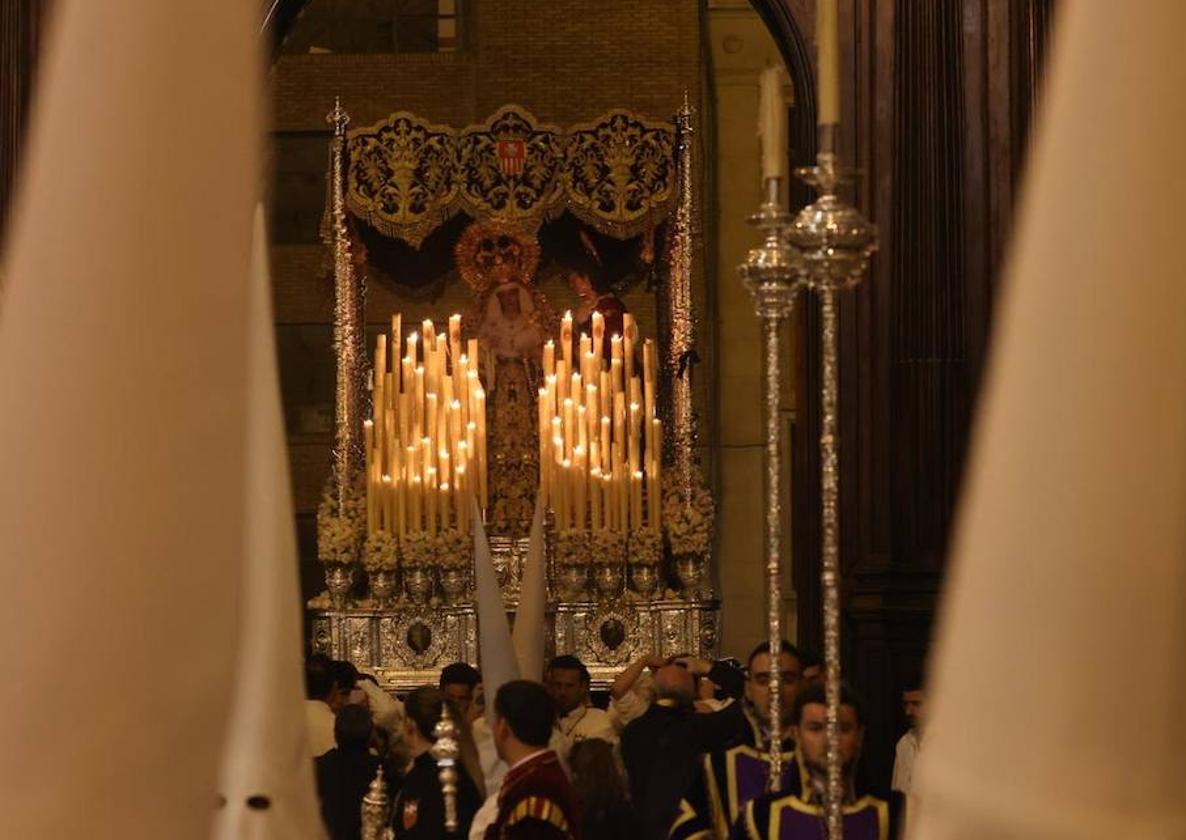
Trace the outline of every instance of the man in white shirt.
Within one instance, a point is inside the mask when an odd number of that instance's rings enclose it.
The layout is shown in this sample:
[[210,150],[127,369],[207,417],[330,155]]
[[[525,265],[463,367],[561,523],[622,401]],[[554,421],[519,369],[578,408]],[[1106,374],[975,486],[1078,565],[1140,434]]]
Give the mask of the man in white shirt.
[[910,724],[910,728],[897,743],[891,786],[893,790],[907,795],[911,793],[913,772],[921,745],[922,730],[924,717],[925,697],[921,679],[916,679],[909,682],[907,688],[902,695],[904,713]]
[[340,703],[340,695],[335,674],[331,660],[323,655],[313,655],[306,661],[306,709],[311,755],[315,758],[328,752],[336,746],[334,731],[336,708]]
[[589,698],[590,676],[588,670],[577,657],[570,655],[560,655],[551,660],[546,671],[545,685],[555,704],[558,728],[570,746],[579,741],[591,738],[599,738],[616,745],[618,738],[612,719],[607,712],[592,706]]

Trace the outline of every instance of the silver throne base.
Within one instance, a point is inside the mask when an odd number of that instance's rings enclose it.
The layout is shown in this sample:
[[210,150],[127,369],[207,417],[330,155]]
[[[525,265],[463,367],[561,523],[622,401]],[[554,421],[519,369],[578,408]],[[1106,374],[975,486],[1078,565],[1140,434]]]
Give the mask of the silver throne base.
[[[473,604],[449,606],[399,607],[388,609],[311,610],[311,644],[314,651],[353,662],[359,670],[373,674],[385,689],[402,692],[426,684],[436,684],[441,667],[460,660],[478,666],[477,617]],[[649,652],[665,657],[683,654],[714,656],[718,647],[718,600],[687,601],[683,600],[636,602],[622,600],[611,602],[563,602],[551,605],[547,614],[547,656],[565,652],[577,655],[589,668],[594,689],[606,689],[627,663]]]

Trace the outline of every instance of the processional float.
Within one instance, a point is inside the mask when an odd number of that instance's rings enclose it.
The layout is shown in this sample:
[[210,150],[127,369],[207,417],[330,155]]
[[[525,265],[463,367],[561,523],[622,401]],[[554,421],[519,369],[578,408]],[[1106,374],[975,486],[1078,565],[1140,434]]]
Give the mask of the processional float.
[[[371,672],[388,689],[408,689],[435,679],[443,664],[478,660],[470,516],[482,516],[508,613],[515,613],[535,498],[545,502],[549,650],[577,654],[589,667],[596,684],[608,685],[623,665],[644,653],[712,655],[717,645],[717,602],[710,583],[714,509],[696,462],[691,360],[695,357],[691,291],[695,230],[690,109],[685,105],[673,126],[619,110],[566,129],[541,123],[522,108],[507,105],[482,124],[458,131],[401,111],[373,126],[347,131],[348,117],[339,103],[328,117],[332,130],[326,235],[334,266],[337,385],[332,471],[318,513],[319,558],[325,568],[327,592],[311,602],[312,647]],[[593,312],[583,331],[569,312],[559,318],[534,280],[539,258],[538,227],[565,212],[611,238],[652,240],[658,227],[667,224],[667,273],[658,302],[665,340],[644,336],[628,311],[612,329],[612,313]],[[387,313],[373,349],[364,347],[364,281],[352,234],[356,223],[414,246],[458,212],[474,219],[453,250],[458,273],[474,295],[465,312],[406,325],[399,312]]]

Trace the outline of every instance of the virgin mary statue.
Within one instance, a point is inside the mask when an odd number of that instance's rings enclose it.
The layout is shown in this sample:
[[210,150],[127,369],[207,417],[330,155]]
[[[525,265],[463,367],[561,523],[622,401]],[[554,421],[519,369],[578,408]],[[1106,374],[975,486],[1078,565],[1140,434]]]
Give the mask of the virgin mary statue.
[[534,510],[534,494],[538,485],[537,390],[540,385],[540,362],[544,342],[556,332],[558,321],[545,296],[533,285],[541,251],[534,236],[496,223],[478,222],[466,229],[453,251],[460,274],[474,292],[474,299],[463,318],[463,335],[480,339],[483,355],[479,363],[485,389],[492,395],[488,402],[490,501],[488,531],[496,535],[518,537],[527,535]]

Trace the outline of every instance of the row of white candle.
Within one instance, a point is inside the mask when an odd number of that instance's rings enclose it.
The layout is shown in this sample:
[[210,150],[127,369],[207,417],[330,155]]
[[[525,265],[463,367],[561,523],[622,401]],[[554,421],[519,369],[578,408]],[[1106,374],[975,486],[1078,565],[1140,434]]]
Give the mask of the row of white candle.
[[662,423],[655,416],[656,359],[654,345],[648,338],[643,344],[641,377],[635,375],[634,350],[638,331],[631,315],[624,315],[623,336],[611,336],[609,359],[604,358],[605,322],[600,312],[592,315],[592,335],[582,334],[574,347],[572,315],[565,313],[560,334],[561,358],[557,359],[555,343],[549,340],[543,350],[544,387],[539,389],[539,429],[540,489],[560,529],[625,531],[661,528],[661,475]]
[[394,314],[390,333],[377,336],[373,372],[373,415],[365,423],[368,534],[383,531],[403,538],[408,532],[425,531],[433,535],[440,529],[468,530],[472,516],[470,499],[476,496],[483,512],[487,501],[486,399],[474,361],[478,358],[478,341],[472,338],[463,346],[459,314],[450,317],[446,334],[437,334],[432,320],[423,321],[420,333],[412,332],[401,342],[402,317]]

